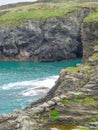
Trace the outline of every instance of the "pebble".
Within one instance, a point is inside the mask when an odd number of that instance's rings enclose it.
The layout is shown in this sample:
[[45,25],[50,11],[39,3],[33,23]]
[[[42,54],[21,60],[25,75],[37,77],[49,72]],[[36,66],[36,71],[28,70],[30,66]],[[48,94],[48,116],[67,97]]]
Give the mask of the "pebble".
[[40,106],[38,106],[37,108],[36,106],[36,111],[41,112],[45,111],[44,110],[44,108]]

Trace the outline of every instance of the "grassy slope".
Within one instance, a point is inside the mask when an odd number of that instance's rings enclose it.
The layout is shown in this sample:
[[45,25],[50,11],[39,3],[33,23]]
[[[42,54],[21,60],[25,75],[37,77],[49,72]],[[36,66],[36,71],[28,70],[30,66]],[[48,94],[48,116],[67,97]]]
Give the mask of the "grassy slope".
[[98,12],[94,13],[93,13],[89,15],[89,16],[84,19],[84,22],[88,23],[89,22],[98,22]]
[[5,9],[0,10],[0,22],[1,26],[3,24],[9,24],[21,22],[24,20],[33,19],[45,19],[53,17],[57,17],[58,16],[62,17],[68,13],[74,11],[78,6],[85,7],[98,7],[98,2],[94,3],[90,2],[75,2],[75,0],[67,2],[69,1],[65,0],[54,0],[52,1],[56,1],[56,3],[54,2],[44,2],[36,3],[28,5],[17,7]]

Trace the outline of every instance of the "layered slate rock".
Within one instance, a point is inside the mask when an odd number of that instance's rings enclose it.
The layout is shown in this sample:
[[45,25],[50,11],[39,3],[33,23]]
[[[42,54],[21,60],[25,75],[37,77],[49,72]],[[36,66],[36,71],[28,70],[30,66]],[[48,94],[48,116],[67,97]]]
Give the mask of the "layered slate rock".
[[[56,83],[55,85],[50,91],[45,98],[41,99],[34,103],[33,103],[28,107],[24,110],[16,110],[12,113],[8,115],[4,114],[0,116],[0,130],[36,130],[45,129],[50,130],[52,124],[57,123],[55,124],[60,124],[64,125],[67,124],[71,124],[80,125],[73,129],[74,130],[78,130],[81,128],[85,128],[91,130],[95,130],[98,126],[98,64],[93,64],[93,66],[90,65],[86,63],[87,64],[78,65],[78,67],[70,67],[66,69],[61,71],[59,78]],[[59,114],[58,115],[54,115],[50,114],[54,111]],[[95,46],[94,49],[95,51]]]

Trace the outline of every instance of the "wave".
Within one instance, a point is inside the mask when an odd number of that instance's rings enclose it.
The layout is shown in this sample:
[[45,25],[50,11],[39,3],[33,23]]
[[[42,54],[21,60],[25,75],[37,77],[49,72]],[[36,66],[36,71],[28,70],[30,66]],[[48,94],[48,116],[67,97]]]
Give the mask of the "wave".
[[33,87],[35,88],[31,88],[24,91],[22,91],[21,95],[26,96],[36,96],[42,94],[46,94],[49,90],[49,88],[45,87]]
[[42,79],[35,80],[25,81],[12,83],[6,84],[2,86],[3,91],[4,90],[17,89],[21,89],[22,87],[23,92],[22,90],[21,95],[26,96],[38,95],[40,93],[46,93],[49,89],[55,85],[55,81],[57,80],[58,76],[57,74],[56,76],[52,76]]

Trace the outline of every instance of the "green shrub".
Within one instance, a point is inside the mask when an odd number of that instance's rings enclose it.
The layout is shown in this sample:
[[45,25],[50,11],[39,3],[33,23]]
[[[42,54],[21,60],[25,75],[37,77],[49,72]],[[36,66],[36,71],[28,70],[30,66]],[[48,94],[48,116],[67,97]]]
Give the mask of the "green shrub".
[[51,110],[50,113],[50,115],[53,121],[56,122],[58,121],[59,116],[58,111],[54,109],[55,110]]
[[98,12],[94,12],[96,13],[93,13],[88,16],[84,19],[84,22],[88,23],[89,22],[98,22]]
[[97,103],[94,98],[88,97],[87,96],[84,100],[84,105],[87,106],[91,106],[96,107],[97,105]]
[[86,97],[85,100],[87,102],[93,102],[94,100],[94,99],[90,97]]
[[61,101],[65,106],[68,102],[69,102],[71,101],[64,99]]

